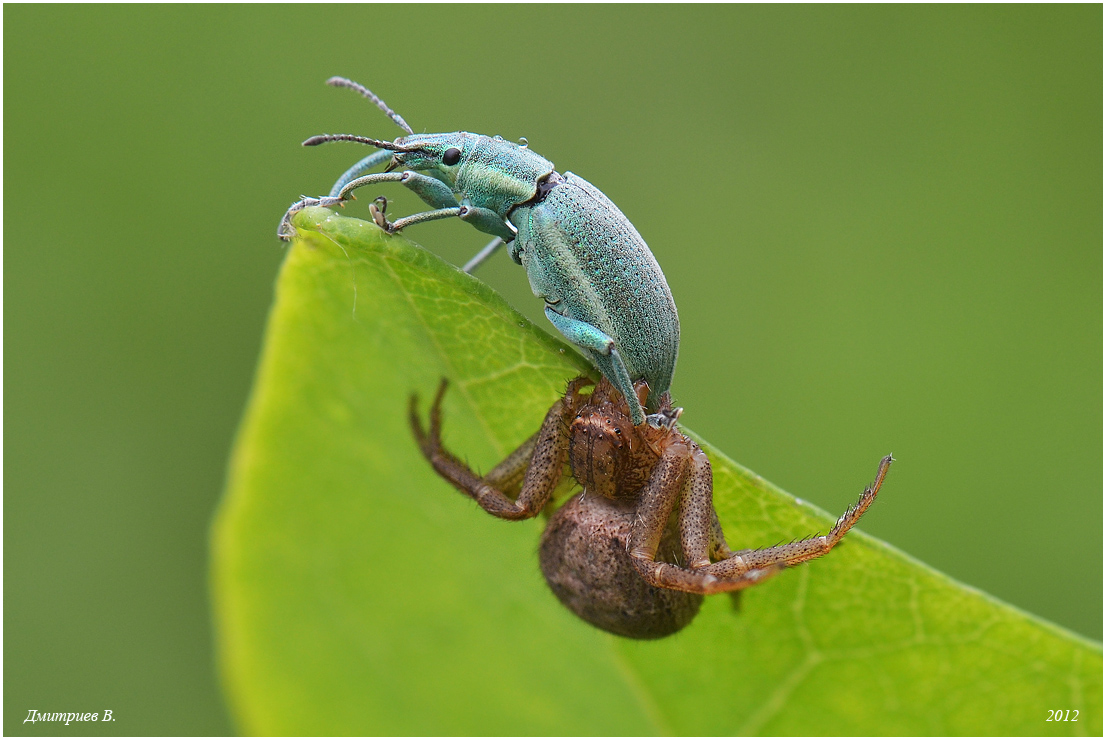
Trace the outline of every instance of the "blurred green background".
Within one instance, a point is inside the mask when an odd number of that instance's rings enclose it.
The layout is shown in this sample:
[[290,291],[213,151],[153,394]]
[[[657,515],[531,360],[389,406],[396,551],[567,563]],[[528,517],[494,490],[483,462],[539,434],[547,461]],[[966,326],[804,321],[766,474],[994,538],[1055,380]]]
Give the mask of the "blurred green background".
[[[760,475],[835,513],[851,502],[887,451],[900,459],[862,528],[969,584],[1098,640],[1102,627],[1102,6],[864,7],[468,6],[94,7],[5,5],[5,238],[4,734],[57,734],[59,725],[21,723],[28,711],[114,711],[115,723],[79,726],[79,734],[220,734],[234,731],[218,692],[206,588],[207,533],[233,435],[246,400],[282,248],[273,234],[283,210],[302,193],[319,195],[365,150],[350,144],[303,150],[298,143],[311,134],[348,132],[391,138],[400,132],[366,100],[322,84],[329,75],[347,75],[374,88],[419,131],[465,130],[528,139],[535,150],[602,188],[638,227],[664,268],[681,312],[683,341],[674,391],[688,425]],[[422,225],[408,236],[457,263],[483,245],[482,235],[459,222]],[[502,254],[480,274],[526,314],[546,323],[521,271]],[[419,203],[389,188],[395,215],[410,213]]]

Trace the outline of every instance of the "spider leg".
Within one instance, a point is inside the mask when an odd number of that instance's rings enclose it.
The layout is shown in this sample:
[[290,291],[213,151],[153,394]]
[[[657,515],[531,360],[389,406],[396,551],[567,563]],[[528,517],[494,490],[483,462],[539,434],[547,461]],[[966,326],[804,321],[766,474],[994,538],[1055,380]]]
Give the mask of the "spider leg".
[[684,483],[677,518],[681,546],[688,569],[696,569],[710,564],[709,552],[713,533],[712,528],[712,519],[716,518],[712,504],[713,492],[713,479],[711,465],[705,453],[695,444],[690,441],[689,473]]
[[712,505],[711,510],[710,553],[711,559],[715,561],[727,559],[734,554],[728,545],[717,514]]
[[727,559],[719,561],[700,570],[724,578],[732,578],[753,570],[779,566],[788,567],[822,556],[832,549],[856,523],[874,501],[893,460],[890,455],[881,460],[875,480],[863,492],[857,502],[842,515],[827,535],[813,537],[783,545],[753,550],[743,550],[732,554]]
[[709,462],[701,451],[690,439],[674,432],[643,492],[635,517],[629,543],[630,559],[640,576],[652,586],[700,594],[710,594],[737,590],[758,584],[783,566],[747,570],[730,578],[721,578],[707,571],[707,567],[687,568],[656,560],[657,550],[668,519],[678,500],[691,498],[691,503],[681,504],[681,511],[689,514],[692,521],[687,523],[681,521],[680,536],[688,562],[703,562],[710,547],[711,525],[710,515],[712,487]]
[[[537,433],[527,440],[484,477],[479,476],[464,462],[443,447],[441,439],[441,404],[449,382],[443,379],[429,413],[429,430],[424,430],[418,411],[417,395],[410,396],[409,418],[413,433],[421,451],[437,472],[463,493],[476,501],[486,512],[501,518],[511,520],[531,518],[542,510],[563,477],[568,451],[568,423],[582,399],[578,393],[579,388],[592,382],[586,378],[573,381],[564,397],[552,405]],[[513,500],[504,492],[518,488],[518,497]]]

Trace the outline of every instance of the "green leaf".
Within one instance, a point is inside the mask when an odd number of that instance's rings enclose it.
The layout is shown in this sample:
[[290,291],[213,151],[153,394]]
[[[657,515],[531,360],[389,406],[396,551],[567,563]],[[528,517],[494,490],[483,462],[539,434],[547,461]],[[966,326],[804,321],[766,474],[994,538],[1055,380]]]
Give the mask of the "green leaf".
[[[301,233],[283,267],[255,386],[232,458],[228,487],[213,532],[213,587],[223,681],[241,731],[262,734],[482,735],[789,734],[1102,734],[1102,647],[962,585],[861,532],[853,531],[833,553],[745,592],[739,612],[727,596],[708,598],[698,619],[678,635],[654,642],[635,642],[599,632],[564,609],[547,589],[538,570],[536,550],[542,522],[504,523],[485,514],[434,474],[413,443],[404,414],[409,393],[428,398],[443,375],[454,382],[444,404],[446,444],[484,471],[534,431],[568,379],[590,368],[574,351],[525,320],[485,285],[403,239],[387,237],[370,224],[310,208],[296,217]],[[731,545],[754,548],[825,530],[834,518],[800,502],[704,444],[714,463],[716,503]],[[1079,710],[1078,722],[1047,722],[1049,709]],[[896,495],[893,469],[881,496]]]

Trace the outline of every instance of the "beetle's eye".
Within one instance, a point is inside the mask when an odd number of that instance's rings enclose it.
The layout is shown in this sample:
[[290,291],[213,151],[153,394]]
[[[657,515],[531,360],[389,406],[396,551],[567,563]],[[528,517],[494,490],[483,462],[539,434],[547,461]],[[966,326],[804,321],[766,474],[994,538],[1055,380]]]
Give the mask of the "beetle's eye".
[[450,147],[444,152],[442,160],[445,165],[450,166],[457,164],[460,159],[461,153],[459,149],[455,147]]

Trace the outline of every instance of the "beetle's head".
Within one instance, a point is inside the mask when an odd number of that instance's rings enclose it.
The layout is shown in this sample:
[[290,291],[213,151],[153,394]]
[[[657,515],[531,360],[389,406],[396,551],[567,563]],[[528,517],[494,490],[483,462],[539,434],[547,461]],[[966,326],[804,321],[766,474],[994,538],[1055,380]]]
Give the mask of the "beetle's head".
[[464,159],[464,153],[472,138],[479,138],[474,135],[460,132],[445,134],[430,134],[412,135],[388,141],[352,134],[324,134],[311,137],[303,142],[303,146],[312,146],[335,141],[349,141],[365,144],[393,152],[393,156],[385,171],[400,169],[424,171],[447,182],[455,181],[457,168]]
[[407,134],[391,141],[350,134],[313,136],[302,143],[307,147],[334,141],[347,141],[365,144],[393,152],[385,171],[401,169],[422,172],[443,182],[456,193],[463,193],[473,202],[506,218],[512,208],[535,197],[541,183],[554,172],[553,163],[528,149],[524,141],[518,145],[503,139],[464,132],[433,134],[415,134],[407,122],[367,88],[345,78],[335,77],[327,81],[329,85],[352,89],[373,102]]
[[384,170],[407,169],[423,172],[427,171],[448,183],[455,183],[458,166],[465,160],[466,149],[472,144],[469,140],[473,135],[462,132],[411,135],[396,139],[392,144],[395,148],[387,146],[381,147],[394,152],[392,160]]
[[331,141],[353,141],[393,152],[392,160],[385,170],[406,169],[426,172],[450,184],[456,180],[456,168],[464,159],[465,149],[473,135],[460,132],[445,134],[416,134],[401,116],[388,107],[386,103],[364,86],[343,77],[333,77],[326,81],[328,85],[352,89],[373,102],[407,134],[392,141],[388,141],[350,134],[313,136],[304,142],[304,146],[312,146]]

